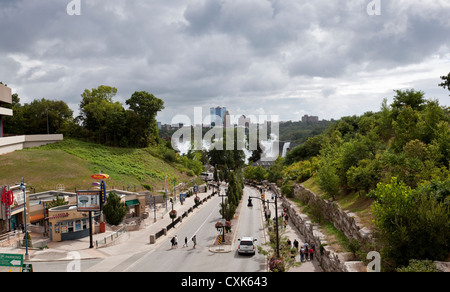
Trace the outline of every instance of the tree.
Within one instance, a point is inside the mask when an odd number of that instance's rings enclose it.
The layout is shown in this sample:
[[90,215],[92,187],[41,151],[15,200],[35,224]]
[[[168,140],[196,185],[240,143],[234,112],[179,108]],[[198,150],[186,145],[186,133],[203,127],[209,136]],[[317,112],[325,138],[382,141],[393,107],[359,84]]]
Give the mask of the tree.
[[437,201],[432,197],[420,191],[413,190],[395,177],[394,176],[388,184],[379,183],[376,190],[373,192],[375,200],[372,211],[374,216],[374,222],[380,233],[380,237],[381,241],[384,245],[383,252],[388,258],[393,260],[395,266],[406,265],[410,259],[424,259],[441,260],[447,256],[450,245],[450,215],[449,208],[442,203]]
[[328,161],[324,161],[321,166],[317,172],[318,183],[321,189],[326,195],[326,196],[330,197],[334,200],[339,191],[339,187],[340,183],[336,168],[329,163]]
[[413,89],[409,90],[404,90],[406,91],[399,90],[395,90],[393,91],[397,93],[392,104],[392,108],[399,110],[404,107],[408,106],[412,108],[414,110],[421,110],[424,108],[424,104],[426,101],[424,97],[424,92],[420,91],[416,91]]
[[29,104],[21,105],[17,94],[13,94],[13,103],[11,107],[14,113],[14,115],[10,117],[6,117],[4,125],[5,131],[10,134],[22,135],[29,134],[66,133],[70,124],[73,122],[73,112],[64,101],[54,101],[43,98],[39,100],[34,100]]
[[447,76],[443,76],[439,77],[444,81],[438,85],[444,88],[444,89],[447,88],[450,92],[450,74],[449,72]]
[[395,121],[393,121],[393,127],[395,136],[392,147],[396,152],[400,152],[403,148],[405,144],[412,140],[420,138],[420,130],[417,125],[419,121],[419,113],[410,106],[406,106],[400,110],[398,115]]
[[103,212],[105,216],[106,222],[111,225],[117,225],[121,223],[124,218],[126,214],[127,209],[125,205],[125,203],[121,202],[121,198],[114,192],[110,192],[106,203],[103,207]]
[[101,85],[96,88],[94,88],[91,90],[85,89],[85,91],[81,94],[82,100],[80,103],[80,110],[81,110],[88,104],[94,102],[99,102],[103,100],[107,102],[112,102],[112,98],[117,94],[117,88],[109,86]]
[[54,207],[65,205],[69,204],[68,203],[64,198],[60,198],[58,194],[56,197],[56,199],[54,199],[50,202],[46,203],[46,208],[47,210]]
[[139,131],[138,136],[142,137],[142,143],[141,147],[146,147],[150,144],[158,144],[158,131],[157,127],[156,116],[158,112],[164,109],[164,103],[162,100],[147,92],[143,91],[137,92],[136,90],[132,95],[126,102],[132,112],[136,114],[135,118],[138,123],[134,124],[139,127]]

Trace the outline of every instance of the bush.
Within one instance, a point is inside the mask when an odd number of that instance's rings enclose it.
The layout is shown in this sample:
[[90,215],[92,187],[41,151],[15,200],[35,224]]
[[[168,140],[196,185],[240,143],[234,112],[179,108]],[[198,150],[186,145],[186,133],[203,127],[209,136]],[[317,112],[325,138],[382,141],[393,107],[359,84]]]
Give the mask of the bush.
[[272,257],[269,261],[269,269],[273,272],[285,272],[285,264],[283,259],[282,258]]
[[24,234],[24,236],[22,241],[22,245],[25,246],[26,246],[28,240],[28,248],[32,247],[32,242],[31,237],[28,231],[25,236]]
[[285,180],[283,183],[283,184],[281,187],[281,194],[285,197],[290,198],[294,197],[294,191],[293,182],[289,180]]
[[396,271],[399,272],[438,272],[438,270],[436,267],[435,263],[429,260],[419,260],[411,259],[408,266],[406,267],[397,268]]

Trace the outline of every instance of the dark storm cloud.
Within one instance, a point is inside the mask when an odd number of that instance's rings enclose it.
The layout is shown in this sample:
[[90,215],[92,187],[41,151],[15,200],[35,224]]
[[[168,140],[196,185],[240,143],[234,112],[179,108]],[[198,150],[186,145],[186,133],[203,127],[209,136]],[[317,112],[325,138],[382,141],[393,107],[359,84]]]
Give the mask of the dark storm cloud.
[[[369,0],[333,1],[231,0],[177,0],[165,1],[81,0],[81,16],[68,16],[65,9],[70,0],[27,0],[9,1],[1,0],[0,5],[0,80],[12,86],[26,102],[40,97],[63,99],[69,104],[78,105],[82,91],[104,84],[119,88],[117,100],[124,102],[135,90],[146,90],[165,100],[166,109],[158,117],[168,123],[174,112],[192,111],[193,106],[225,106],[231,110],[246,108],[250,111],[281,112],[285,115],[288,107],[289,119],[300,119],[302,114],[319,112],[325,118],[359,114],[347,103],[356,96],[362,101],[367,94],[367,109],[361,101],[360,111],[374,110],[375,94],[379,95],[379,104],[384,96],[379,88],[391,95],[393,89],[404,86],[415,86],[403,76],[412,72],[407,66],[415,66],[425,74],[411,78],[418,85],[433,88],[430,82],[437,76],[447,74],[444,64],[450,55],[450,4],[445,1],[381,1],[381,16],[369,16],[366,11]],[[377,86],[373,86],[366,76],[377,76]]]

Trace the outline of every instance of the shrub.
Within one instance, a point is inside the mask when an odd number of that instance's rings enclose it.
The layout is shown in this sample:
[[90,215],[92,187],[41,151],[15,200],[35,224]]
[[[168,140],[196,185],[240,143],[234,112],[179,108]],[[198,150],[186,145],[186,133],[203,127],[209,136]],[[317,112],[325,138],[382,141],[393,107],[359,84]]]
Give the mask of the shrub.
[[438,270],[436,267],[435,263],[429,260],[418,260],[412,259],[409,261],[409,265],[405,267],[401,267],[396,269],[397,272],[438,272]]

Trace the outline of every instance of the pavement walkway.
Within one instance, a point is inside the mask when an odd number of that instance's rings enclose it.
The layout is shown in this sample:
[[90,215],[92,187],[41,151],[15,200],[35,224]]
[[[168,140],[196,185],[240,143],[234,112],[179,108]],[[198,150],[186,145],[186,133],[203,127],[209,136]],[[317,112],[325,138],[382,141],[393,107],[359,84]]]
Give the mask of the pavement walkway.
[[[280,237],[287,237],[293,243],[295,239],[299,242],[299,248],[305,243],[305,239],[294,225],[290,223],[289,219],[285,229],[284,226],[279,226]],[[304,260],[299,266],[294,266],[289,268],[288,272],[323,272],[322,268],[320,267],[319,263],[315,257],[312,261],[308,260]],[[279,216],[281,216],[283,211],[282,203],[282,199],[278,198],[277,200],[278,210]],[[275,209],[274,204],[269,204],[272,213],[271,218],[275,217]],[[265,200],[270,199],[271,201],[272,196],[272,192],[266,192]],[[300,255],[298,252],[295,257],[295,262],[298,263],[300,262]]]

